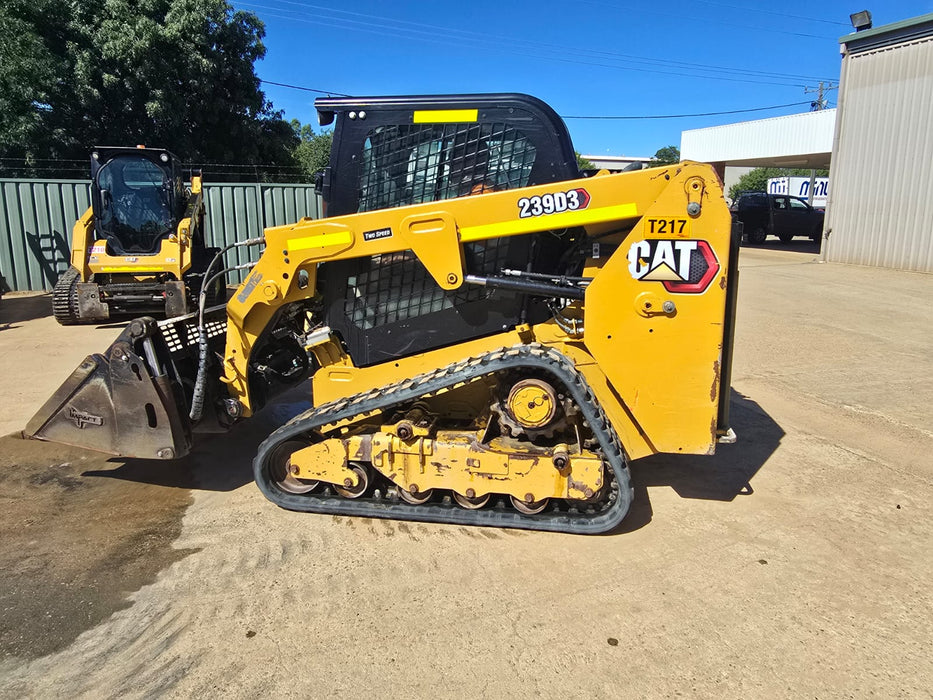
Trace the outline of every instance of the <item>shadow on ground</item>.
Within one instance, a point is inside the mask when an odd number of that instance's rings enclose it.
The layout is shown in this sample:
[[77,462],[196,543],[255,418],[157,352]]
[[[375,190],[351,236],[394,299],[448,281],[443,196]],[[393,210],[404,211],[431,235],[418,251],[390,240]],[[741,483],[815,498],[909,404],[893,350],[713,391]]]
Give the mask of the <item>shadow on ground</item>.
[[[718,445],[716,454],[711,456],[666,454],[654,455],[632,463],[631,468],[635,496],[629,514],[621,525],[609,534],[619,534],[636,530],[649,524],[653,516],[648,487],[668,486],[683,498],[725,501],[753,493],[751,481],[777,448],[784,434],[783,429],[754,401],[733,390],[731,397],[731,425],[738,435],[737,443]],[[295,389],[248,421],[243,422],[225,435],[195,435],[195,450],[184,459],[171,462],[144,460],[111,459],[108,464],[114,467],[83,472],[84,477],[124,480],[173,488],[213,491],[231,491],[253,481],[251,460],[261,442],[275,429],[310,406],[303,389]]]
[[737,441],[733,444],[719,444],[713,456],[661,454],[640,459],[631,464],[634,498],[629,514],[614,534],[634,531],[649,524],[653,516],[648,487],[669,487],[683,498],[723,501],[731,501],[740,496],[748,496],[754,493],[751,481],[778,447],[785,432],[757,403],[733,389],[730,403],[731,425],[737,434]]
[[236,425],[230,432],[222,434],[194,434],[194,449],[186,458],[170,461],[112,458],[107,463],[110,468],[87,471],[81,476],[123,480],[174,488],[224,492],[234,490],[252,481],[252,458],[261,442],[280,426],[311,406],[305,386],[290,391],[251,418]]
[[25,296],[5,295],[0,303],[0,330],[12,329],[17,324],[51,315],[51,294],[46,294]]
[[[127,594],[154,581],[159,572],[193,551],[173,549],[193,490],[231,491],[252,481],[251,458],[260,442],[277,427],[310,406],[303,391],[296,390],[225,435],[201,436],[194,452],[184,459],[170,462],[116,459],[81,449],[22,438],[18,433],[0,439],[0,570],[4,571],[4,584],[0,588],[0,657],[38,658],[65,647],[79,635],[128,605]],[[785,432],[753,401],[733,391],[732,424],[740,439],[735,445],[721,445],[715,456],[657,455],[632,464],[635,501],[625,522],[612,534],[630,532],[645,526],[653,519],[648,487],[669,486],[682,497],[726,501],[753,493],[751,481],[778,446]]]

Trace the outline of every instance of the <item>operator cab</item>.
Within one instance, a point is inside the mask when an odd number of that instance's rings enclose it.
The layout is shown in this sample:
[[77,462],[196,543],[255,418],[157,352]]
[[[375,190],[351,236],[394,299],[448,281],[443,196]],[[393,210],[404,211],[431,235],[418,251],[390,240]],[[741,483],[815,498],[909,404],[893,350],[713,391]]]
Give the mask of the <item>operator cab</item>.
[[315,104],[321,126],[335,125],[330,164],[318,177],[317,184],[330,216],[397,207],[581,177],[570,138],[563,121],[547,104],[531,96],[515,93],[388,97],[317,98]]
[[96,147],[91,155],[92,203],[98,238],[107,241],[108,253],[112,255],[153,255],[159,252],[162,239],[172,234],[186,204],[187,196],[177,157],[165,150],[159,149],[115,147]]
[[[330,163],[315,182],[331,217],[581,178],[569,134],[562,120],[548,105],[529,95],[507,93],[469,95],[321,98],[315,100],[321,126],[335,124]],[[521,323],[533,323],[551,316],[544,301],[519,293],[473,286],[450,291],[442,290],[411,251],[394,254],[323,263],[318,267],[318,282],[322,297],[329,300],[325,313],[326,324],[342,338],[358,366],[366,366],[495,333]],[[497,275],[505,269],[554,272],[576,236],[569,230],[549,235],[528,235],[466,243],[463,247],[466,273],[480,276]]]

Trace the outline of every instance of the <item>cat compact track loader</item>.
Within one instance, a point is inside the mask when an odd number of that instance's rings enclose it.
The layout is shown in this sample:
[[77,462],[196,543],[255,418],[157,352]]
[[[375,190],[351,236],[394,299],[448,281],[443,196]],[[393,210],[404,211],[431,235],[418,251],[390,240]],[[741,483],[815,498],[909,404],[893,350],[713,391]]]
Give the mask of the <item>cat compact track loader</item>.
[[258,488],[274,503],[296,511],[585,533],[606,532],[621,523],[632,501],[628,461],[654,453],[711,454],[719,441],[733,441],[728,412],[738,242],[718,177],[708,165],[689,163],[580,179],[566,127],[550,107],[526,95],[500,94],[430,97],[318,99],[322,125],[336,122],[330,165],[318,180],[328,217],[266,229],[262,237],[240,243],[266,247],[227,305],[170,320],[133,320],[104,354],[89,356],[30,422],[25,434],[131,457],[172,460],[188,453],[195,433],[228,428],[255,413],[286,388],[309,382],[314,406],[274,431],[260,446],[252,464]]
[[[91,155],[91,206],[73,227],[70,267],[60,276],[54,288],[52,300],[54,317],[63,325],[104,321],[115,315],[158,313],[169,317],[187,314],[197,298],[204,268],[219,249],[205,247],[203,226],[204,210],[200,176],[192,177],[190,190],[186,189],[178,158],[166,150],[140,147],[95,147]],[[225,280],[218,278],[209,292],[212,300],[219,300],[225,291]]]

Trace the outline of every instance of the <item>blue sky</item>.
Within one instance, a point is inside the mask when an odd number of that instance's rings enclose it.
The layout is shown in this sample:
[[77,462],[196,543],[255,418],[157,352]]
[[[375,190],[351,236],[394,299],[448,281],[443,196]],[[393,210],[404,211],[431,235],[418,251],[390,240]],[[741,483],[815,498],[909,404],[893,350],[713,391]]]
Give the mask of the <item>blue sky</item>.
[[[933,1],[887,0],[878,3],[788,0],[777,3],[752,3],[741,0],[674,0],[652,3],[599,0],[560,1],[476,0],[456,4],[421,0],[397,2],[314,0],[231,0],[235,7],[256,13],[265,22],[267,55],[256,67],[263,80],[352,95],[375,95],[510,91],[531,93],[552,105],[567,123],[576,149],[582,153],[649,156],[664,145],[679,145],[681,130],[807,111],[808,103],[744,114],[669,119],[601,120],[566,117],[644,116],[707,113],[801,103],[816,98],[803,89],[816,87],[821,79],[835,85],[840,73],[839,37],[852,31],[848,14],[865,9],[872,11],[874,27],[933,12]],[[284,111],[287,118],[317,125],[313,93],[267,84],[262,87],[276,108]],[[835,91],[827,92],[830,107],[835,105]]]

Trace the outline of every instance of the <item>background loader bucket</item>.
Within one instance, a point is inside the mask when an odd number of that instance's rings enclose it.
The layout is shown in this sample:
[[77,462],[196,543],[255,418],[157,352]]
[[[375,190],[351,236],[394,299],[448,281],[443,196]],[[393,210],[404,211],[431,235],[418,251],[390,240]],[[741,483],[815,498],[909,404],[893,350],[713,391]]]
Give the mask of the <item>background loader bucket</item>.
[[105,353],[89,355],[29,422],[24,432],[24,436],[91,449],[126,457],[157,459],[172,459],[186,455],[191,448],[191,431],[185,408],[184,396],[166,347],[154,319],[142,318],[132,321]]

